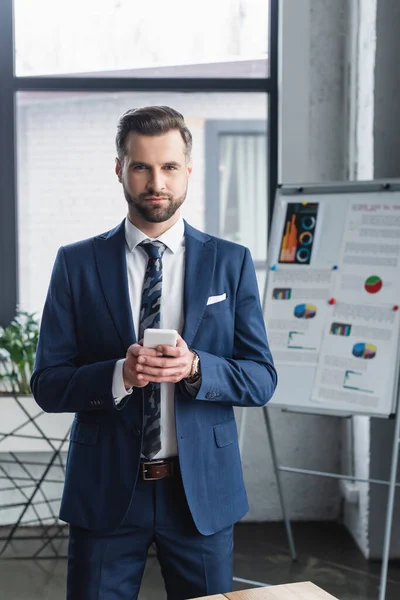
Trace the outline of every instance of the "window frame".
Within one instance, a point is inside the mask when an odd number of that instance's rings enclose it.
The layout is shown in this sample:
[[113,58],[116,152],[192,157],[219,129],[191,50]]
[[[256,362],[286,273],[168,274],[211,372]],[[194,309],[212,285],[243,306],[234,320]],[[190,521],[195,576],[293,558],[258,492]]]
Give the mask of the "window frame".
[[279,0],[269,0],[269,78],[231,79],[209,78],[153,78],[99,77],[70,77],[50,76],[20,77],[15,76],[14,53],[14,25],[13,0],[1,0],[0,5],[0,79],[3,83],[0,87],[0,266],[0,326],[6,326],[15,315],[18,299],[18,232],[16,175],[17,171],[15,134],[16,126],[16,113],[15,102],[16,94],[21,91],[74,91],[97,92],[138,91],[213,92],[237,92],[256,93],[262,92],[268,94],[268,114],[266,118],[268,122],[268,164],[267,168],[268,180],[268,216],[270,221],[277,184],[278,170],[278,18]]
[[[264,135],[268,145],[268,125],[267,121],[252,119],[245,120],[241,119],[239,120],[207,120],[205,126],[205,230],[212,235],[219,236],[220,224],[219,196],[220,180],[219,162],[220,158],[219,149],[220,151],[219,140],[221,135]],[[265,268],[265,261],[253,260],[256,269],[260,269]],[[268,205],[267,210],[267,219],[270,219]],[[267,173],[267,183],[268,181],[268,171]],[[268,229],[268,222],[266,226]]]

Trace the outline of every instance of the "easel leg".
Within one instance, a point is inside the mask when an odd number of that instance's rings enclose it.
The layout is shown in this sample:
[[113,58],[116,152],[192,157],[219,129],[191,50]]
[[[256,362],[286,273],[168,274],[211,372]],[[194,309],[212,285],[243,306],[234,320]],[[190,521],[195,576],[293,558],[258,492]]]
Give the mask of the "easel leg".
[[398,462],[400,449],[400,401],[396,413],[395,427],[393,445],[390,479],[388,491],[388,502],[387,509],[383,551],[380,587],[379,600],[385,600],[386,594],[388,568],[390,549],[391,534],[393,519],[394,506],[396,487],[396,482]]
[[271,452],[272,459],[277,485],[285,526],[289,544],[290,554],[293,561],[297,561],[297,557],[290,520],[288,517],[281,481],[280,472],[278,465],[276,450],[269,416],[268,407],[263,408],[265,422],[267,430]]

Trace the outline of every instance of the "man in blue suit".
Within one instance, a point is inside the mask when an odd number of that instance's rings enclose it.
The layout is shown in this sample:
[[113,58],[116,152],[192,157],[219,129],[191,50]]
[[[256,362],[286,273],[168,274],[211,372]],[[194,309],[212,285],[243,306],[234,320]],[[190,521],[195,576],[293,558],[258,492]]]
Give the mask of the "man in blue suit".
[[[197,231],[179,216],[192,169],[191,156],[192,137],[181,114],[168,107],[150,107],[128,111],[119,120],[116,141],[117,151],[116,172],[128,204],[128,217],[108,233],[60,248],[55,262],[42,319],[39,343],[31,386],[37,403],[47,412],[74,412],[60,517],[70,524],[67,596],[69,600],[130,600],[137,598],[149,546],[155,544],[169,600],[178,600],[231,591],[232,575],[233,524],[243,517],[249,508],[244,487],[233,406],[262,406],[272,397],[277,380],[265,330],[254,269],[249,251],[241,246]],[[174,329],[178,332],[178,344],[146,348],[140,343],[146,327]]]

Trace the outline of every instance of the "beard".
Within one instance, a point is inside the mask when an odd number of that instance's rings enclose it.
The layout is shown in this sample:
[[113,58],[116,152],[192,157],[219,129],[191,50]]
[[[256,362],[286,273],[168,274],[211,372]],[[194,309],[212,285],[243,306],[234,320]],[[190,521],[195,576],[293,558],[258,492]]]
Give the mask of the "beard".
[[[182,195],[176,198],[172,194],[164,193],[156,193],[152,191],[134,196],[130,195],[124,185],[123,187],[124,195],[129,207],[129,212],[134,212],[146,221],[150,223],[159,223],[167,221],[173,216],[183,203],[185,201],[187,193],[187,187]],[[160,203],[153,202],[149,202],[145,199],[149,197],[160,197]]]

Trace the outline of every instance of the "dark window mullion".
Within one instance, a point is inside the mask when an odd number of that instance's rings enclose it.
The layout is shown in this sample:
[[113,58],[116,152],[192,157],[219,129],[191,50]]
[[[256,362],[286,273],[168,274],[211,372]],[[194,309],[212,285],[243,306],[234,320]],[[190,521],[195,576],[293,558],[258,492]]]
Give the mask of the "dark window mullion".
[[68,77],[58,76],[54,77],[38,76],[36,77],[14,77],[14,91],[27,91],[66,92],[70,91],[89,92],[141,91],[148,92],[165,91],[185,92],[270,92],[270,79],[248,78],[228,79],[206,78],[202,79],[192,78],[135,78],[113,77]]
[[269,230],[271,225],[276,192],[278,184],[279,156],[278,132],[279,128],[278,119],[279,119],[278,72],[279,12],[279,0],[270,0],[269,25],[269,85],[268,120],[269,125],[268,146],[268,210]]
[[16,192],[15,127],[15,102],[13,85],[14,69],[13,14],[13,0],[1,0],[0,5],[0,146],[0,325],[8,324],[14,315],[18,297],[17,290],[17,225]]

